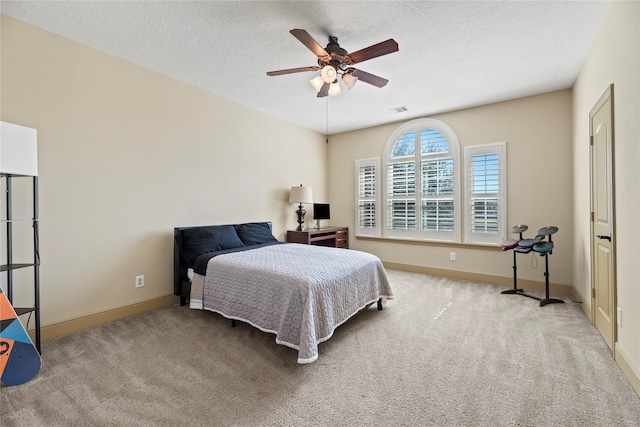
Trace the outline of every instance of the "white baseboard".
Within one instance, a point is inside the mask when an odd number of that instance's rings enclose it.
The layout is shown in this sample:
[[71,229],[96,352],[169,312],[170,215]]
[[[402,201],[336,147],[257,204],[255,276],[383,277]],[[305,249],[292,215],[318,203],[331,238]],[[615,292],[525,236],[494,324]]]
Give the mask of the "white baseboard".
[[572,287],[573,292],[572,293],[573,296],[575,300],[580,302],[582,307],[582,310],[585,315],[591,324],[592,323],[593,323],[592,319],[591,306],[591,300],[583,297],[578,290],[574,287]]
[[621,347],[616,342],[615,347],[615,360],[618,365],[629,382],[640,398],[640,371],[629,362],[629,358]]

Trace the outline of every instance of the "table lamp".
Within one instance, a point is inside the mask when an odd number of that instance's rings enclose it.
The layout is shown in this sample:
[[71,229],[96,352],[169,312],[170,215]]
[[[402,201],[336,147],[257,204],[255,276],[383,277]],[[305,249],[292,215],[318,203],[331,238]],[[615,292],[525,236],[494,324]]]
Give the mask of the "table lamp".
[[300,186],[292,186],[290,192],[289,203],[298,203],[299,205],[298,209],[296,212],[298,216],[298,226],[296,231],[302,231],[304,228],[303,223],[306,212],[303,207],[303,203],[313,203],[312,195],[312,191],[311,187],[305,187],[301,184]]

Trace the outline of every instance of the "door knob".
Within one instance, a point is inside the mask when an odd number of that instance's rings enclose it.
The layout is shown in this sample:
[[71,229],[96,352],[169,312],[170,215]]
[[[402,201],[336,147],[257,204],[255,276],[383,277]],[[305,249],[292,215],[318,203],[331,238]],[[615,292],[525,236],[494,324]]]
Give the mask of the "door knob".
[[609,235],[597,235],[595,236],[599,239],[605,239],[609,241],[610,243],[611,241],[611,233],[607,234]]

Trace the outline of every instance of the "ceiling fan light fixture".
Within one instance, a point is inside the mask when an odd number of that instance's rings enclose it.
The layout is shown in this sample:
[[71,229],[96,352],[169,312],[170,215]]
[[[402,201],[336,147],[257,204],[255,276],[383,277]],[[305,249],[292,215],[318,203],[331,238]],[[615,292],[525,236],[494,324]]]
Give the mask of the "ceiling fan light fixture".
[[358,80],[382,89],[387,84],[388,80],[370,73],[351,67],[351,65],[399,51],[398,43],[393,38],[350,53],[339,46],[337,37],[329,35],[329,42],[324,49],[305,29],[293,29],[289,32],[317,57],[317,65],[270,71],[266,72],[268,76],[276,76],[295,73],[320,70],[320,75],[310,80],[310,84],[317,90],[317,98],[322,98],[328,95],[337,96],[342,92],[337,78],[341,75],[343,82],[349,91]]
[[354,76],[350,73],[344,73],[342,76],[342,80],[345,85],[349,91],[354,85],[355,85],[358,79],[358,78]]
[[335,81],[337,77],[337,73],[336,69],[332,66],[331,65],[327,65],[322,68],[320,76],[325,83],[331,83]]
[[341,94],[341,89],[339,84],[337,80],[334,81],[334,82],[330,84],[330,87],[328,91],[328,95],[333,96],[337,96]]
[[314,87],[317,92],[321,92],[320,91],[322,87],[325,83],[321,76],[319,75],[309,81],[312,86]]

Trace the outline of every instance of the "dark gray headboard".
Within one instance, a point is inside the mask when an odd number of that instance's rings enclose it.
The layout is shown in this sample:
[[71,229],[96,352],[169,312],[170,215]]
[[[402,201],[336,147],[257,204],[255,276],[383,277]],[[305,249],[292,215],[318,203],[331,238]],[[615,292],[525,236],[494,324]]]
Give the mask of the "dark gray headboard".
[[[185,305],[189,297],[190,289],[190,282],[187,276],[187,271],[189,267],[187,262],[181,254],[180,249],[183,243],[183,234],[185,230],[192,230],[206,227],[210,227],[213,225],[206,225],[208,226],[174,227],[174,294],[180,297],[180,301],[181,305]],[[263,221],[262,224],[267,223],[272,230],[272,222]],[[223,224],[235,226],[241,224]]]

